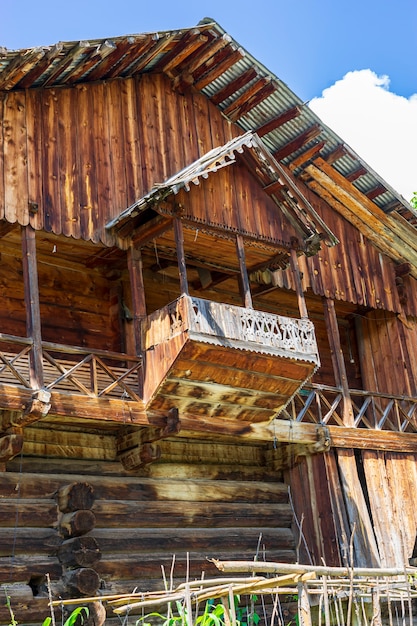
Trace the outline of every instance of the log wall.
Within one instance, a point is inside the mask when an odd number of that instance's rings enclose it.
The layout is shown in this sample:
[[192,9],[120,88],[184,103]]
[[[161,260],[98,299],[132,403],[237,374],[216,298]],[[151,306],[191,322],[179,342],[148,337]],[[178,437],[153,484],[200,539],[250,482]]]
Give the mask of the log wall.
[[[75,258],[73,262],[63,261],[59,252],[54,255],[52,242],[49,249],[50,254],[48,259],[44,251],[38,258],[38,273],[42,335],[43,340],[57,343],[118,351],[124,351],[124,342],[121,332],[122,294],[117,284],[95,269],[88,269]],[[26,318],[21,256],[20,250],[4,246],[1,253],[1,278],[0,332],[25,337],[26,333]]]
[[[295,557],[294,537],[291,529],[292,513],[286,485],[282,481],[282,474],[266,467],[264,450],[261,446],[182,441],[165,442],[163,462],[158,462],[132,476],[125,473],[119,463],[83,461],[47,458],[25,458],[10,462],[0,481],[0,571],[2,580],[32,588],[36,597],[30,603],[30,614],[34,616],[36,605],[40,608],[34,621],[40,623],[45,615],[45,606],[41,599],[44,589],[44,574],[49,573],[55,589],[62,589],[62,581],[68,579],[68,569],[61,564],[63,554],[68,565],[68,543],[62,548],[66,534],[62,532],[63,518],[74,514],[62,512],[62,497],[58,498],[59,490],[73,482],[90,484],[95,499],[90,511],[95,517],[95,527],[84,536],[94,538],[102,556],[92,566],[100,576],[102,593],[127,593],[136,588],[146,590],[163,587],[162,566],[168,579],[172,573],[174,583],[183,582],[188,572],[192,578],[218,576],[218,570],[206,559],[211,557],[253,559],[256,554],[262,559],[292,562]],[[16,618],[21,623],[30,624],[20,603],[16,601]],[[9,623],[6,608],[0,608],[0,623]]]

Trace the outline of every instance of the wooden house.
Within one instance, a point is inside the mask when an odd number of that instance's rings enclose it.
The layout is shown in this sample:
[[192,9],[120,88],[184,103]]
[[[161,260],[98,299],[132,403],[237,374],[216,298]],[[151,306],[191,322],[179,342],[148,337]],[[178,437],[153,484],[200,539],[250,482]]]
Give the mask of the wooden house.
[[[216,570],[206,557],[340,564],[377,565],[402,567],[412,555],[416,532],[417,377],[417,215],[410,205],[373,171],[282,82],[235,42],[217,23],[207,18],[194,28],[4,52],[0,56],[0,465],[0,578],[20,624],[39,623],[47,613],[46,579],[54,597],[119,593],[160,587],[162,566],[167,578],[213,576]],[[0,607],[0,623],[9,624],[8,608]]]

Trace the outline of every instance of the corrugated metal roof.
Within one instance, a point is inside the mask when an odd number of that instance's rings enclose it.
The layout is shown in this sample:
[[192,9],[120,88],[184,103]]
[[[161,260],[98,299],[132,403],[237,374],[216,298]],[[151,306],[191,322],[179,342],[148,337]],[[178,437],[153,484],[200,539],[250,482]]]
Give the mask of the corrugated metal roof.
[[[322,157],[330,160],[334,168],[347,179],[352,179],[355,186],[385,212],[397,211],[413,225],[417,226],[417,211],[369,166],[327,126],[319,118],[290,88],[245,50],[215,22],[207,18],[194,27],[169,31],[129,35],[108,39],[61,43],[47,47],[0,52],[0,91],[56,86],[70,86],[78,83],[131,76],[138,73],[165,72],[173,79],[174,88],[181,90],[193,85],[215,103],[222,112],[245,131],[257,131],[267,123],[281,116],[295,107],[299,107],[300,113],[262,135],[262,140],[270,152],[284,165],[290,166],[297,160],[292,172],[297,176],[301,176],[305,167],[315,155],[308,151],[317,147]],[[228,95],[219,103],[215,97],[224,89]],[[355,180],[355,171],[364,170]],[[303,162],[303,153],[309,157]]]

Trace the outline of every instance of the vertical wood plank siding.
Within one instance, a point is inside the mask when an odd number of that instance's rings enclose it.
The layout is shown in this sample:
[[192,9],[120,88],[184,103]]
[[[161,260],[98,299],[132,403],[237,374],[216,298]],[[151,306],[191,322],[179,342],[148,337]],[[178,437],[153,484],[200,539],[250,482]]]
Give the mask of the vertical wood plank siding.
[[[213,148],[221,145],[240,132],[238,128],[223,118],[219,111],[203,95],[193,92],[181,95],[173,91],[169,79],[161,74],[58,89],[30,90],[9,93],[1,102],[2,130],[4,140],[0,149],[0,217],[12,223],[31,224],[34,228],[113,245],[115,241],[103,230],[106,223],[147,192],[155,183],[163,181]],[[331,248],[324,246],[317,256],[301,260],[305,289],[311,289],[315,294],[346,301],[363,306],[401,312],[393,263],[368,243],[358,230],[332,209],[301,182],[297,183],[342,244]],[[272,202],[241,166],[233,166],[211,176],[205,183],[196,217],[285,239],[291,235]],[[417,294],[413,278],[405,277],[404,284],[407,300],[403,307],[406,314],[417,315]],[[272,279],[275,285],[293,289],[293,281],[288,272],[277,271]],[[28,202],[37,204],[37,213],[29,213]]]

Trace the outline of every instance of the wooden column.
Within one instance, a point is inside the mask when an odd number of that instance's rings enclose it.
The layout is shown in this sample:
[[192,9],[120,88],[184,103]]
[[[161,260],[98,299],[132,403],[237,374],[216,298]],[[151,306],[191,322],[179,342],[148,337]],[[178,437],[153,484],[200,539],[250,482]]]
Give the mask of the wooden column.
[[26,322],[27,336],[33,340],[32,349],[30,353],[30,382],[33,389],[40,389],[44,386],[42,355],[42,346],[41,323],[36,253],[36,246],[35,231],[30,225],[22,227],[22,257],[24,288],[24,294],[26,313]]
[[334,371],[336,385],[342,388],[343,396],[343,421],[346,426],[354,426],[354,419],[352,405],[348,383],[344,359],[340,341],[340,337],[336,314],[333,299],[324,297],[323,300],[324,312],[324,316],[329,343]]
[[142,352],[141,327],[142,322],[146,315],[145,290],[144,290],[142,257],[140,249],[135,248],[132,242],[129,248],[127,257],[130,280],[132,302],[134,330],[135,344],[136,354],[140,355]]
[[178,265],[179,270],[180,288],[181,295],[184,294],[189,295],[186,267],[184,249],[184,243],[183,226],[180,218],[177,216],[174,220],[174,232],[176,244]]
[[248,274],[246,265],[244,245],[243,238],[241,235],[236,235],[236,247],[240,270],[240,285],[241,295],[243,302],[243,306],[246,308],[253,308],[252,298],[251,294]]
[[290,264],[291,270],[293,274],[298,303],[299,310],[301,318],[308,318],[308,314],[303,290],[300,276],[300,272],[298,262],[297,252],[295,247],[292,247],[290,253]]

